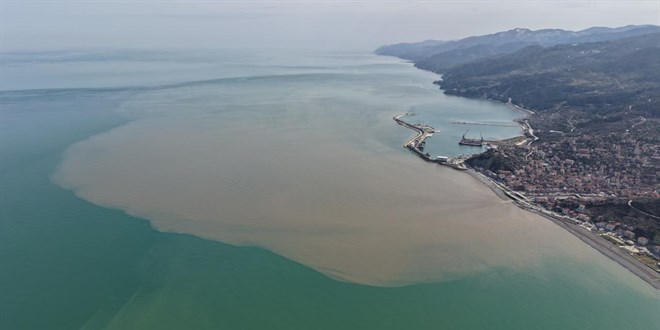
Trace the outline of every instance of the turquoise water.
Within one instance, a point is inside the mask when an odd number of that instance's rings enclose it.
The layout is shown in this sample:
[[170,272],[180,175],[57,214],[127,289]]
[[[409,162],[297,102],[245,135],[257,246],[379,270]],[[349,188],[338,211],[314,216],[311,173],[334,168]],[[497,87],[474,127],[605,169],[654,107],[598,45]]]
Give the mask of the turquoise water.
[[[646,329],[659,327],[658,295],[648,286],[596,253],[585,252],[585,258],[545,255],[535,260],[534,269],[493,265],[484,271],[463,274],[450,280],[414,284],[398,287],[383,287],[337,281],[305,265],[257,247],[229,245],[184,234],[160,232],[151,227],[148,221],[130,216],[119,210],[96,206],[53,184],[51,177],[62,161],[63,152],[73,143],[124,124],[142,115],[126,114],[126,100],[140,101],[141,89],[79,90],[2,92],[0,224],[0,329],[138,328],[164,329],[196,328],[271,329]],[[389,116],[365,116],[364,121],[374,121],[373,129],[386,141],[375,154],[400,153],[401,157],[409,156],[399,145],[410,133],[395,126],[382,126],[376,123],[389,123]],[[360,146],[375,146],[361,139]],[[472,243],[467,236],[465,247]]]

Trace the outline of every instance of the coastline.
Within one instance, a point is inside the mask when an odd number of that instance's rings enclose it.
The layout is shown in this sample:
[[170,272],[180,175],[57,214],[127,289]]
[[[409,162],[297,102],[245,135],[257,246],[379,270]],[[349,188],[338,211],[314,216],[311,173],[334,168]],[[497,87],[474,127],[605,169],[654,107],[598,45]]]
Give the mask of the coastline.
[[488,178],[470,168],[466,172],[474,178],[482,183],[492,190],[497,196],[506,201],[510,201],[523,210],[539,215],[551,221],[575,236],[583,242],[620,265],[649,284],[655,289],[660,291],[660,274],[642,263],[631,255],[599,236],[584,228],[547,213],[537,212],[522,205],[507,196],[504,190]]
[[[542,212],[533,208],[529,203],[522,204],[520,200],[513,196],[502,187],[483,175],[468,167],[466,172],[492,190],[500,198],[507,201],[512,201],[515,205],[521,209],[541,216],[551,221],[560,227],[572,234],[583,242],[637,276],[658,291],[660,291],[660,274],[620,248],[594,233],[576,224],[567,221],[548,212]],[[521,142],[531,144],[539,139],[534,133],[527,120],[522,119],[514,121],[520,124],[523,132],[522,136],[526,140],[532,137],[529,142]],[[500,103],[525,114],[525,118],[535,114],[533,110],[526,109],[511,103],[511,98],[507,103],[496,99],[486,98],[487,100]]]
[[[525,206],[516,201],[514,204],[523,210],[537,214],[553,222],[575,236],[579,239],[599,252],[617,263],[646,282],[660,292],[660,274],[617,246],[586,229],[576,224],[568,222],[561,218],[553,215],[552,213],[540,212]],[[468,173],[486,185],[500,197],[505,200],[511,200],[503,188],[493,182],[488,178],[469,167]],[[509,102],[502,102],[498,100],[488,98],[489,100],[502,103],[515,110],[521,111],[526,114],[525,118],[535,114],[532,110],[526,109]],[[529,144],[534,142],[539,139],[533,133],[533,129],[526,120],[521,127],[525,135],[529,134],[533,137]]]
[[[559,217],[548,211],[541,210],[524,200],[520,195],[497,183],[480,173],[471,168],[464,167],[463,170],[492,190],[497,196],[506,201],[510,201],[522,210],[537,214],[551,221],[560,227],[572,234],[580,240],[594,249],[617,263],[650,285],[656,290],[660,291],[660,274],[621,249],[606,240],[583,227]],[[428,162],[437,163],[424,155],[417,148],[417,143],[421,143],[427,133],[424,129],[410,125],[399,119],[402,115],[398,115],[393,118],[398,124],[417,131],[418,135],[414,137],[405,143],[404,147],[414,152],[423,159]],[[437,164],[444,165],[442,162]]]
[[[526,211],[537,214],[553,222],[599,252],[617,263],[649,284],[656,290],[660,291],[660,274],[631,255],[601,237],[582,227],[576,224],[568,222],[549,213],[540,212],[523,205],[520,202],[514,201],[515,205]],[[468,168],[468,173],[491,189],[496,195],[505,200],[512,200],[504,189],[489,179],[471,168]],[[497,100],[489,99],[489,100],[505,104],[513,109],[523,112],[528,116],[535,114],[533,111],[522,108],[510,102],[502,102]],[[526,120],[522,126],[524,135],[529,134],[533,137],[530,144],[539,139],[532,133],[534,132]]]
[[[520,107],[521,106],[516,105],[511,102],[511,98],[509,98],[508,102],[504,103],[505,104],[510,107],[514,109],[522,112],[528,115],[534,115],[535,113],[534,111]],[[502,103],[501,101],[488,98],[491,100]]]

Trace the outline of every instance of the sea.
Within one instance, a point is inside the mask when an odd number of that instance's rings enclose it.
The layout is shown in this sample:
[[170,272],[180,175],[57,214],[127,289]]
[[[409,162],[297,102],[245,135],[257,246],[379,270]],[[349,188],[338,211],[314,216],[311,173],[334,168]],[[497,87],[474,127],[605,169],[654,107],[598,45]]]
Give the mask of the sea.
[[521,134],[513,120],[525,115],[500,103],[444,95],[432,82],[442,78],[399,59],[362,52],[206,51],[139,51],[119,50],[12,53],[2,54],[0,86],[0,329],[584,329],[660,329],[660,294],[642,280],[549,221],[501,199],[469,174],[423,161],[402,147],[415,133],[394,123],[393,115],[414,112],[405,120],[429,124],[437,130],[425,146],[432,155],[455,156],[480,152],[479,148],[457,145],[462,136],[501,140]]

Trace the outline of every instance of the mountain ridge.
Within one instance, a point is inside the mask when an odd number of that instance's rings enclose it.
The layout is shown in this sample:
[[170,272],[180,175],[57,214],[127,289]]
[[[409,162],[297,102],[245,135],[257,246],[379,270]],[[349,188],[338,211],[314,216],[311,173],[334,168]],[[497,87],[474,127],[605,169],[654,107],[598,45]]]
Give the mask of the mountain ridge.
[[437,40],[428,40],[418,43],[403,43],[383,46],[378,48],[373,52],[379,55],[389,55],[412,61],[421,69],[442,73],[454,66],[482,58],[504,54],[509,54],[528,46],[537,45],[545,47],[561,44],[592,42],[612,40],[658,32],[660,32],[660,26],[650,25],[628,25],[615,28],[601,27],[593,27],[578,31],[574,31],[559,29],[548,29],[532,30],[524,28],[518,28],[484,35],[472,36],[456,40],[445,41]]
[[[476,97],[484,96],[506,102],[509,98],[518,105],[539,110],[552,110],[561,106],[573,106],[600,112],[632,105],[652,116],[657,116],[660,106],[657,96],[660,86],[660,32],[633,37],[589,43],[573,44],[562,44],[549,47],[530,46],[509,54],[481,59],[457,66],[446,71],[442,81],[437,83],[449,94]],[[650,98],[650,102],[644,101]]]

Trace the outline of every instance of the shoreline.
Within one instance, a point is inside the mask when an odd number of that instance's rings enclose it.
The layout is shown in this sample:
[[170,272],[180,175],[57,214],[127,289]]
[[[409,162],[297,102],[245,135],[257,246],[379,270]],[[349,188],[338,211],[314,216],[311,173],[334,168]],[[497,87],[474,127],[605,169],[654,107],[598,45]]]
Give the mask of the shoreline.
[[[660,274],[633,256],[622,249],[596,234],[576,224],[567,221],[550,213],[542,212],[531,209],[510,197],[504,189],[482,174],[477,172],[470,167],[467,172],[472,176],[490,188],[496,195],[505,200],[512,200],[516,206],[528,212],[534,213],[543,217],[553,222],[599,252],[617,263],[646,282],[659,292],[660,290]],[[525,118],[534,115],[536,112],[520,107],[510,102],[504,102],[494,99],[486,98],[486,99],[506,105],[511,108],[526,114]],[[527,139],[526,134],[530,134],[532,139],[528,143],[530,144],[540,139],[534,135],[531,125],[525,120],[523,125],[521,124],[524,134],[523,136]]]
[[629,271],[647,283],[656,290],[660,291],[660,274],[641,262],[640,261],[617,246],[590,231],[576,224],[568,222],[549,213],[539,212],[525,207],[508,196],[506,192],[499,186],[487,177],[471,168],[465,171],[474,178],[482,183],[492,190],[497,196],[506,201],[510,201],[522,210],[539,215],[551,221],[576,237],[583,242]]
[[[539,215],[551,221],[603,255],[617,263],[647,283],[657,291],[660,291],[660,274],[631,255],[598,235],[576,224],[567,221],[554,215],[548,211],[543,212],[530,208],[532,204],[528,206],[522,205],[519,199],[513,196],[502,187],[482,174],[477,172],[469,166],[465,172],[486,186],[499,197],[504,200],[513,202],[516,206],[525,211]],[[533,134],[533,129],[527,120],[513,121],[520,124],[523,132],[524,141],[530,144],[540,139]],[[484,99],[503,104],[514,110],[524,113],[526,118],[535,114],[535,112],[521,107],[511,103],[511,98],[507,103],[502,101],[489,98]],[[531,135],[531,141],[527,142],[530,138],[527,134]]]
[[[643,263],[617,246],[596,234],[574,223],[568,221],[548,211],[540,209],[532,204],[526,201],[526,198],[489,178],[473,169],[468,167],[460,168],[487,187],[503,200],[510,201],[517,207],[525,211],[536,214],[551,221],[571,234],[598,252],[612,260],[638,277],[647,283],[656,290],[660,292],[660,274]],[[431,127],[415,127],[404,122],[399,118],[404,115],[398,115],[393,118],[398,124],[418,132],[418,135],[413,137],[404,144],[404,147],[412,151],[426,161],[442,165],[446,164],[436,162],[425,156],[417,148],[417,143],[421,143],[428,133],[425,129]],[[533,138],[532,142],[537,140]]]
[[495,99],[487,98],[490,100],[498,102],[503,103],[508,106],[514,109],[522,112],[528,115],[534,115],[535,113],[534,111],[527,109],[524,108],[514,104],[511,102],[511,98],[509,98],[508,102],[505,103]]

